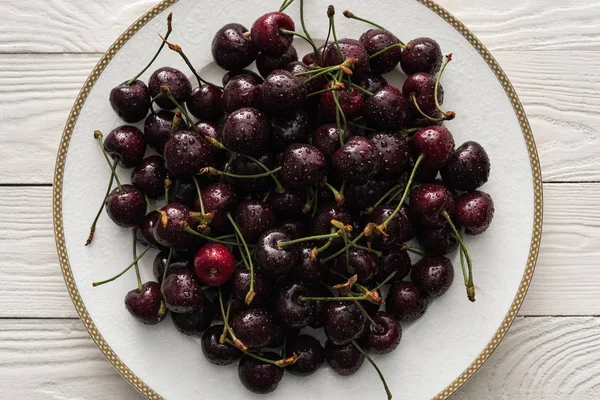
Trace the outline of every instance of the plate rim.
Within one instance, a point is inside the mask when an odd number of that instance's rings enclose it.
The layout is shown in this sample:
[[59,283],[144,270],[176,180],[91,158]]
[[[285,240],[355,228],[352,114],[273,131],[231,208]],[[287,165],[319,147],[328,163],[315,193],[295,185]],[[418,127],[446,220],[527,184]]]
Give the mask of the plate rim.
[[[95,326],[82,300],[74,280],[68,257],[64,235],[62,213],[62,193],[65,162],[72,134],[82,108],[91,90],[99,77],[115,55],[131,37],[135,34],[148,22],[169,7],[175,4],[179,0],[162,0],[145,13],[124,31],[102,56],[89,75],[80,91],[70,112],[62,135],[57,154],[53,184],[52,208],[54,233],[58,257],[63,277],[72,301],[83,324],[96,345],[111,364],[127,382],[148,399],[159,400],[164,399],[140,379],[117,356]],[[431,10],[457,30],[473,47],[486,62],[504,89],[519,122],[529,157],[533,181],[534,195],[534,216],[532,237],[526,265],[517,293],[512,301],[511,306],[494,335],[485,347],[470,365],[448,386],[432,399],[436,400],[445,400],[466,383],[487,360],[503,339],[516,317],[530,286],[538,256],[542,233],[543,215],[543,188],[541,170],[537,149],[530,124],[521,102],[512,84],[492,54],[472,32],[459,20],[433,0],[415,0]]]

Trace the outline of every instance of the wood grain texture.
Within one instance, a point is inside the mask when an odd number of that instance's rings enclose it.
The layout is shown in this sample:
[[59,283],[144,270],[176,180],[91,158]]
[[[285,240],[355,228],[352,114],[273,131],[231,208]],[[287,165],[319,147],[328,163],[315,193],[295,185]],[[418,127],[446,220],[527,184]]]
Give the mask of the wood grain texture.
[[[600,329],[600,318],[554,318],[550,317],[534,318],[518,317],[504,340],[490,359],[470,382],[454,396],[452,400],[474,400],[491,399],[514,400],[560,399],[593,400],[600,397],[600,337],[597,333]],[[92,342],[79,320],[0,320],[0,386],[3,390],[1,398],[14,399],[43,400],[51,399],[70,400],[78,399],[99,400],[141,399],[137,392],[122,379]],[[395,398],[402,398],[401,393],[395,393]]]

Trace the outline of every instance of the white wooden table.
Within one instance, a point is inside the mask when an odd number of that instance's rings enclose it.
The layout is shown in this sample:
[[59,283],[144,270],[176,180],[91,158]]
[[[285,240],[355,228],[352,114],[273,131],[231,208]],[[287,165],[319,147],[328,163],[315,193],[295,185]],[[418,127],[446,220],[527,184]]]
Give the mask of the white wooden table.
[[[454,398],[459,399],[600,399],[600,29],[600,0],[442,0],[438,1],[473,30],[498,59],[515,86],[530,118],[540,155],[545,185],[544,235],[537,270],[527,298],[509,334],[483,368]],[[57,260],[52,229],[51,188],[56,151],[66,118],[81,85],[102,53],[130,23],[154,4],[156,0],[104,0],[88,1],[64,0],[0,0],[0,231],[0,399],[136,399],[141,397],[109,366],[80,323],[64,285]]]

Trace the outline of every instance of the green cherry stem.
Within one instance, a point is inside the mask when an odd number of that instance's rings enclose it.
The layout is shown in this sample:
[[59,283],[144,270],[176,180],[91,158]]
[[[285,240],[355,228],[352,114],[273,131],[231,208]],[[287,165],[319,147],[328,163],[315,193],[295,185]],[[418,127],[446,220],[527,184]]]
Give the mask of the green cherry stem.
[[183,115],[188,124],[197,134],[199,131],[194,122],[187,111],[187,109],[180,104],[172,95],[170,89],[165,85],[160,86],[161,92],[157,97],[162,93],[174,104]]
[[248,258],[248,262],[250,271],[250,281],[249,290],[245,298],[245,304],[250,305],[255,297],[254,284],[254,268],[251,255],[247,244],[237,224],[229,212],[226,213],[228,219],[232,225],[240,241],[241,241],[245,251]]
[[169,248],[169,253],[167,257],[167,261],[165,265],[165,269],[164,269],[161,282],[164,282],[165,278],[166,279],[168,272],[168,268],[170,267],[173,254],[174,254],[174,250],[171,248],[170,250]]
[[[137,228],[133,228],[135,229],[132,229],[133,242],[133,246],[132,250],[133,258],[135,261],[137,258],[137,239],[136,234]],[[134,265],[136,274],[138,288],[138,292],[139,294],[142,290],[142,284],[141,277],[139,269],[139,266],[137,261],[136,260]]]
[[[103,134],[98,130],[97,129],[94,133],[94,137],[97,141],[100,148],[107,163],[111,169],[112,171],[113,166],[113,162],[112,162],[103,145]],[[123,191],[123,189],[119,178],[116,172],[114,172],[113,175],[118,187],[120,191]]]
[[344,16],[349,19],[353,19],[364,22],[382,30],[386,30],[384,27],[371,21],[357,16],[352,12],[346,9],[343,13]]
[[342,118],[344,125],[344,131],[342,132],[347,132],[348,128],[347,120],[339,101],[339,92],[335,91],[333,94],[333,98],[336,105],[336,123],[338,130],[338,134],[342,147],[344,144],[343,136],[342,134],[340,121],[340,117]]
[[[337,38],[335,26],[335,9],[333,5],[328,6],[328,12],[327,12],[331,27],[332,35],[339,55],[341,60],[344,61],[345,57],[342,51]],[[324,51],[326,50],[325,48]]]
[[373,319],[365,309],[360,303],[359,301],[353,300],[353,303],[358,307],[361,312],[365,317],[374,327],[376,331],[380,332],[382,331],[382,327],[373,320]]
[[[443,210],[441,214],[446,220],[455,236],[456,240],[458,241],[461,248],[461,252],[463,252],[467,262],[468,274],[468,278],[464,275],[466,286],[467,294],[470,301],[473,302],[475,301],[475,289],[473,283],[472,259],[469,250],[447,211]],[[463,268],[463,274],[465,272]]]
[[[159,48],[153,57],[143,70],[140,72],[134,77],[125,83],[128,87],[144,73],[148,70],[148,69],[153,63],[161,52],[165,44],[164,40],[159,47]],[[167,31],[165,35],[165,39],[167,39],[171,33],[172,31],[172,13],[169,13],[168,17],[167,18]]]
[[447,118],[444,116],[437,118],[431,116],[424,112],[420,107],[417,100],[415,93],[410,93],[410,97],[418,113],[430,121],[434,122],[438,122],[445,121]]
[[287,247],[297,244],[309,241],[318,240],[328,239],[337,237],[341,236],[344,230],[339,230],[333,233],[300,238],[284,242],[283,241],[277,242],[277,247],[281,249]]
[[392,394],[382,373],[375,362],[372,359],[358,344],[354,339],[351,343],[369,362],[375,369],[379,376],[384,386],[384,388],[388,397],[388,400],[390,400],[393,398]]
[[119,278],[120,277],[132,268],[148,251],[151,247],[147,246],[143,253],[142,253],[130,264],[122,271],[113,277],[103,281],[93,282],[92,286],[95,287],[111,282]]
[[[231,302],[229,302],[228,309],[227,313],[225,311],[223,301],[222,291],[221,286],[219,286],[218,293],[220,308],[222,316],[224,323],[224,327],[232,338],[233,339],[232,343],[230,340],[229,344],[230,344],[244,352],[247,352],[247,347],[238,339],[233,331],[230,326],[228,320],[230,306]],[[228,339],[222,335],[219,341],[222,344],[228,341]]]
[[[340,255],[345,252],[345,248],[342,248],[342,249],[330,256],[320,261],[321,264],[325,264],[330,261],[334,259]],[[363,231],[351,241],[350,240],[349,245],[353,246],[357,244],[365,235],[365,232]]]
[[305,23],[304,6],[304,0],[300,0],[300,19],[302,28],[305,35],[310,41],[309,43],[313,44],[313,48],[315,52],[315,61],[317,61],[318,54],[318,50],[315,45],[314,47],[314,42],[306,27]]
[[324,93],[337,91],[341,90],[340,88],[336,87],[330,87],[332,88],[328,88],[316,91],[316,92],[309,93],[306,97],[309,97],[319,95]]
[[344,204],[345,199],[343,195],[334,187],[330,184],[324,180],[323,184],[325,187],[329,189],[334,196],[335,201],[337,206],[340,207]]
[[163,211],[152,204],[146,193],[144,193],[145,200],[148,207],[152,210],[157,212],[162,215],[164,213]]
[[282,169],[282,167],[278,167],[274,169],[261,174],[245,175],[234,174],[227,172],[218,170],[212,167],[205,167],[200,170],[199,174],[202,175],[208,174],[214,176],[222,175],[227,176],[233,178],[247,179],[256,178],[260,178],[274,175]]
[[397,273],[397,271],[394,271],[383,281],[378,285],[374,288],[370,290],[372,291],[376,291],[380,289],[392,279]]
[[438,96],[439,89],[441,78],[447,66],[452,59],[452,52],[446,56],[445,61],[440,70],[437,76],[435,85],[434,94],[434,99],[436,107],[441,114],[443,115],[446,120],[451,120],[455,118],[455,113],[452,111],[444,111],[439,103]]
[[350,83],[351,87],[355,88],[360,91],[364,94],[368,96],[373,96],[373,93],[365,89],[361,86],[354,83],[350,81]]
[[[223,318],[224,324],[223,330],[221,335],[219,341],[220,344],[224,344],[228,331],[227,326],[229,325],[224,322],[227,321],[228,323],[229,319],[230,313],[233,295],[233,291],[232,293],[231,291],[227,306],[227,310],[223,316],[223,310],[221,307],[221,313]],[[220,302],[222,302],[222,298],[221,287],[219,287],[219,290]]]
[[350,242],[349,244],[353,247],[375,254],[378,257],[382,257],[383,255],[383,253],[381,251],[365,246]]
[[311,38],[307,37],[307,36],[297,32],[288,30],[280,27],[279,31],[284,34],[288,34],[290,35],[297,36],[303,39],[308,43],[310,44],[313,49],[313,50],[317,55],[318,51],[317,47]]
[[397,47],[404,49],[407,47],[403,44],[398,43],[398,44],[391,45],[369,56],[369,59],[372,59],[394,48],[399,48]]
[[[288,358],[277,360],[271,360],[251,352],[247,350],[241,350],[247,355],[258,360],[283,368],[287,366],[295,364],[300,357],[294,353],[293,356]],[[228,339],[224,340],[229,344],[235,346],[235,343]]]
[[[248,159],[256,164],[260,167],[266,172],[270,172],[269,168],[263,163],[257,159],[253,157],[245,155],[240,155]],[[277,178],[275,174],[271,174],[271,176],[276,186],[278,194],[279,193],[284,193],[286,190],[280,182],[278,178]]]
[[293,3],[294,0],[284,0],[281,6],[280,7],[279,12],[282,12]]
[[377,132],[377,130],[351,121],[348,121],[348,124],[353,127],[367,131],[373,132]]
[[387,192],[371,207],[366,211],[370,212],[376,208],[384,202],[394,193],[401,189],[401,185],[396,185],[393,187]]
[[227,241],[214,238],[207,235],[205,235],[193,229],[188,225],[187,225],[183,227],[183,231],[202,238],[208,241],[210,241],[218,243],[229,246],[238,246],[238,244],[234,242]]
[[199,199],[200,211],[202,215],[205,215],[205,211],[202,198],[202,193],[197,179],[196,176],[192,176],[193,181],[195,185],[197,193]]
[[114,160],[113,164],[111,168],[111,174],[106,192],[101,205],[96,215],[90,228],[90,232],[85,244],[86,247],[91,243],[94,237],[96,226],[103,209],[104,209],[106,200],[111,192],[112,186],[114,179],[116,173],[115,172],[118,162],[118,160]]

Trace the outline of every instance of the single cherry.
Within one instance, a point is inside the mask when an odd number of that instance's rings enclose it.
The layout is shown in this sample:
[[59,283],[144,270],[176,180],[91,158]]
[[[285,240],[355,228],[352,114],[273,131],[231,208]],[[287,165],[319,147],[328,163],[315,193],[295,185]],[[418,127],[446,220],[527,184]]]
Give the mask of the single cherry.
[[283,232],[277,229],[270,229],[261,234],[256,243],[254,251],[254,257],[259,270],[268,277],[277,278],[283,276],[293,269],[297,256],[294,246],[280,247],[278,243],[290,242],[290,238]]
[[288,115],[292,114],[303,106],[307,92],[302,79],[285,70],[279,69],[273,71],[266,77],[264,82],[261,87],[262,99],[263,104],[266,110],[271,113],[277,115]]
[[379,312],[372,317],[372,318],[376,325],[371,323],[364,339],[363,338],[364,347],[372,353],[377,354],[386,354],[391,352],[399,345],[402,335],[402,330],[400,325],[389,312]]
[[224,26],[216,32],[211,44],[211,50],[214,61],[220,67],[229,71],[238,71],[250,65],[256,58],[258,54],[258,50],[252,41],[244,35],[249,31],[243,25],[235,23],[231,23]]
[[293,111],[290,115],[284,116],[276,116],[271,118],[271,135],[270,146],[277,151],[284,151],[287,146],[293,143],[308,143],[309,127],[309,118],[306,112],[301,109]]
[[[357,59],[353,69],[353,73],[358,76],[366,75],[371,71],[369,61],[369,55],[362,43],[354,39],[345,38],[339,40],[338,43],[345,60],[351,58]],[[338,49],[335,43],[329,43],[324,52],[324,66],[333,66],[341,64],[344,60],[341,59]]]
[[115,224],[121,227],[127,228],[134,227],[140,224],[145,217],[147,205],[143,193],[138,189],[131,185],[125,184],[120,188],[118,187],[112,190],[106,199],[105,206],[108,215]]
[[422,37],[410,41],[406,46],[406,48],[401,57],[401,66],[403,70],[407,75],[411,75],[420,72],[431,74],[437,73],[441,67],[443,58],[440,46],[435,40],[426,37]]
[[268,345],[272,339],[274,331],[274,323],[272,315],[265,310],[256,308],[244,310],[233,316],[230,320],[230,326],[239,340],[251,350],[257,350]]
[[396,248],[389,251],[381,258],[379,265],[379,270],[376,276],[376,282],[383,282],[388,276],[394,272],[397,272],[392,279],[391,282],[399,281],[406,277],[410,273],[412,265],[411,259],[406,250],[401,250]]
[[412,140],[413,151],[417,154],[423,154],[424,158],[421,164],[426,169],[441,169],[452,155],[455,143],[451,132],[443,126],[431,126],[418,131],[414,134]]
[[[341,109],[347,120],[352,120],[360,116],[363,108],[364,97],[361,91],[354,87],[335,91]],[[319,95],[320,109],[323,120],[330,122],[336,121],[336,113],[337,107],[334,96],[334,91],[329,90]],[[322,89],[330,89],[334,86],[334,81],[328,81]]]
[[256,61],[256,65],[258,70],[262,76],[266,78],[272,71],[280,69],[285,69],[286,66],[292,62],[296,62],[298,59],[297,51],[291,44],[286,51],[280,54],[278,52],[277,54],[261,52],[258,56]]
[[335,152],[332,158],[332,165],[336,172],[348,180],[354,182],[364,182],[369,180],[378,170],[380,163],[380,159],[376,147],[367,138],[360,136],[354,136],[349,138],[345,145]]
[[[230,228],[230,224],[227,218],[226,213],[231,210],[237,203],[238,196],[234,188],[230,185],[218,183],[213,183],[201,190],[204,209],[205,213],[212,213],[213,217],[210,223],[210,227],[222,232]],[[196,197],[194,204],[194,210],[199,211],[201,210],[198,198]]]
[[323,277],[324,268],[320,264],[318,258],[313,258],[313,251],[315,247],[312,243],[308,242],[299,244],[297,248],[298,260],[291,273],[293,280],[309,285],[318,283]]
[[[395,69],[402,57],[402,49],[399,45],[400,41],[397,37],[390,32],[383,29],[369,29],[360,36],[359,41],[364,47],[371,58],[369,60],[369,64],[372,71],[377,74],[384,74],[390,72]],[[390,49],[372,58],[372,56],[381,51],[388,48]]]
[[452,217],[455,212],[455,205],[451,191],[447,187],[442,184],[432,183],[434,184],[425,184],[413,189],[410,198],[410,211],[417,221],[424,225],[429,226],[437,227],[445,225],[447,221],[443,214],[444,210]]
[[401,91],[396,87],[387,85],[376,92],[365,101],[363,109],[365,118],[369,124],[383,131],[397,131],[402,127],[407,126],[411,113],[411,107]]
[[436,298],[442,296],[450,287],[454,279],[454,271],[452,263],[448,258],[441,256],[435,256],[433,257],[426,257],[421,259],[412,267],[411,276],[411,280],[420,290],[424,294],[429,297]]
[[[435,92],[436,78],[428,73],[420,72],[409,76],[403,86],[402,91],[411,107],[416,111],[415,100],[421,111],[433,117],[435,111],[438,111],[435,101]],[[444,91],[442,85],[439,85],[438,90],[438,103],[441,105],[444,99]]]
[[[149,80],[149,88],[151,97],[155,98],[158,94],[162,92],[162,87],[164,86],[168,87],[171,94],[176,101],[182,106],[189,98],[192,91],[192,87],[191,83],[185,74],[181,71],[175,68],[169,67],[162,67],[155,71],[151,76]],[[166,96],[164,95],[155,100],[156,104],[163,109],[172,110],[178,107]]]
[[299,376],[307,376],[311,375],[319,369],[325,363],[325,350],[319,341],[311,335],[303,334],[288,340],[286,347],[286,352],[289,354],[296,354],[301,357],[293,364],[286,368],[289,373]]
[[[238,377],[245,388],[254,393],[261,394],[266,394],[275,391],[284,374],[284,368],[275,365],[252,357],[248,355],[244,355],[240,361],[238,368]],[[275,361],[281,358],[276,353],[270,352],[263,353],[264,358]]]
[[203,331],[205,331],[211,324],[214,314],[214,308],[212,304],[201,307],[197,310],[191,313],[186,313],[182,314],[174,313],[171,314],[172,319],[175,326],[178,331],[186,335],[191,336],[200,337]]
[[156,282],[149,281],[143,284],[141,291],[137,288],[128,292],[125,298],[125,305],[130,314],[144,324],[153,325],[157,324],[163,320],[167,311],[164,306],[160,289],[160,285]]
[[221,105],[222,90],[211,85],[203,84],[192,91],[186,103],[188,109],[191,114],[197,118],[203,120],[216,121],[224,114]]
[[339,255],[335,262],[334,270],[346,276],[358,275],[358,283],[364,285],[368,285],[378,273],[379,269],[377,260],[373,254],[361,249],[353,248],[348,250],[348,258],[345,254]]
[[223,143],[229,150],[251,156],[255,156],[263,154],[267,147],[270,134],[270,130],[269,123],[265,115],[257,109],[250,107],[244,107],[233,112],[227,117],[223,125],[222,130]]
[[253,242],[258,239],[261,234],[275,226],[275,215],[270,205],[260,201],[254,201],[246,200],[239,203],[235,211],[235,221],[246,241]]
[[257,83],[258,84],[262,84],[263,80],[263,78],[257,73],[251,70],[247,69],[240,69],[242,70],[233,71],[229,71],[224,74],[222,78],[222,82],[223,86],[226,86],[229,81],[236,76],[241,75],[248,75],[252,76]]
[[[144,137],[148,145],[159,153],[163,155],[165,144],[169,138],[172,130],[173,119],[175,115],[173,112],[165,110],[161,110],[157,112],[152,112],[146,117],[144,125]],[[182,124],[179,128],[184,128]]]
[[177,313],[190,313],[196,311],[202,306],[207,306],[211,305],[201,289],[198,281],[192,270],[186,268],[174,271],[168,275],[162,283],[161,288],[162,293],[166,307],[171,311]]
[[281,28],[290,31],[295,31],[295,25],[293,21],[288,15],[281,12],[270,12],[261,16],[253,23],[250,36],[252,41],[260,51],[275,54],[280,54],[285,52],[290,46],[293,40],[293,35],[281,32]]
[[423,297],[418,287],[411,282],[401,281],[392,284],[387,297],[386,298],[386,310],[391,314],[399,321],[413,321],[423,316],[426,311],[428,303],[426,298]]
[[198,250],[195,256],[194,263],[194,268],[197,276],[201,283],[211,286],[219,286],[224,284],[230,280],[234,271],[236,262],[233,254],[229,248],[223,244],[211,242],[206,244]]
[[280,288],[275,300],[274,307],[274,317],[286,328],[302,328],[308,326],[312,321],[314,317],[314,309],[310,301],[303,301],[299,299],[302,296],[311,296],[312,292],[307,286],[297,283],[289,283]]
[[325,345],[325,350],[326,360],[329,366],[338,374],[344,376],[352,375],[358,371],[362,365],[365,358],[355,346],[350,343],[340,346],[335,344],[328,340]]
[[209,363],[222,366],[230,364],[242,357],[243,353],[242,351],[231,345],[226,343],[222,344],[220,342],[220,338],[223,332],[223,325],[213,325],[205,330],[201,340],[202,353]]
[[281,164],[282,168],[279,174],[279,179],[284,186],[291,189],[301,188],[305,188],[320,182],[325,175],[327,166],[325,158],[323,154],[319,149],[309,144],[294,143],[288,146],[283,153]]
[[[334,204],[327,204],[320,207],[317,211],[314,217],[311,218],[310,223],[310,233],[312,236],[319,235],[330,234],[332,229],[331,221],[334,220],[338,221],[346,225],[352,225],[352,217],[346,208],[338,206]],[[330,248],[335,248],[344,243],[342,237],[334,239]],[[325,243],[325,241],[321,241],[321,245]]]
[[419,244],[423,249],[426,252],[433,255],[440,256],[447,255],[453,251],[458,247],[458,243],[454,237],[450,227],[447,223],[440,227],[419,226],[416,236]]
[[306,190],[287,190],[282,193],[276,192],[271,194],[267,202],[270,204],[277,216],[293,218],[294,217],[299,217],[304,215],[303,209],[307,201],[307,197]]
[[243,107],[252,107],[257,108],[262,106],[260,85],[262,82],[262,78],[260,81],[251,75],[242,74],[234,76],[230,79],[224,88],[221,100],[222,109],[227,113],[231,113]]
[[441,170],[442,178],[448,186],[457,190],[466,191],[472,191],[482,186],[487,182],[490,172],[490,159],[483,147],[478,142],[468,141],[463,144],[453,152]]
[[190,209],[184,205],[175,203],[170,203],[161,209],[164,215],[161,216],[161,220],[154,228],[154,235],[158,243],[169,248],[179,248],[177,249],[191,247],[195,242],[197,238],[183,229],[186,225],[193,229],[197,226],[197,222],[190,216]]
[[146,84],[140,80],[134,80],[131,84],[123,83],[113,88],[110,93],[109,100],[112,108],[122,120],[128,123],[135,123],[140,121],[146,117],[150,108],[150,93]]
[[489,194],[479,191],[464,193],[455,200],[456,208],[456,221],[465,228],[465,233],[472,235],[478,235],[486,231],[489,227],[492,221],[494,214],[494,202]]
[[165,163],[166,167],[170,173],[176,176],[197,174],[201,169],[212,165],[212,148],[207,142],[192,131],[185,130],[181,130],[174,133],[165,144],[164,155]]
[[354,340],[358,339],[366,326],[367,320],[355,303],[348,301],[327,301],[324,307],[323,320],[324,331],[327,337],[333,344],[342,345],[347,344]]
[[136,127],[127,125],[123,125],[112,130],[106,137],[103,145],[107,153],[114,159],[118,160],[120,166],[127,169],[134,167],[142,161],[146,148],[146,143],[142,132]]
[[379,176],[390,178],[396,177],[406,170],[407,165],[409,161],[409,147],[406,138],[400,135],[395,135],[388,133],[373,133],[367,137],[375,147],[380,161],[378,172]]
[[167,176],[167,170],[164,164],[164,160],[161,156],[153,155],[142,160],[142,162],[136,166],[132,172],[131,179],[132,184],[142,191],[151,199],[156,199],[163,196],[165,192],[165,179]]

